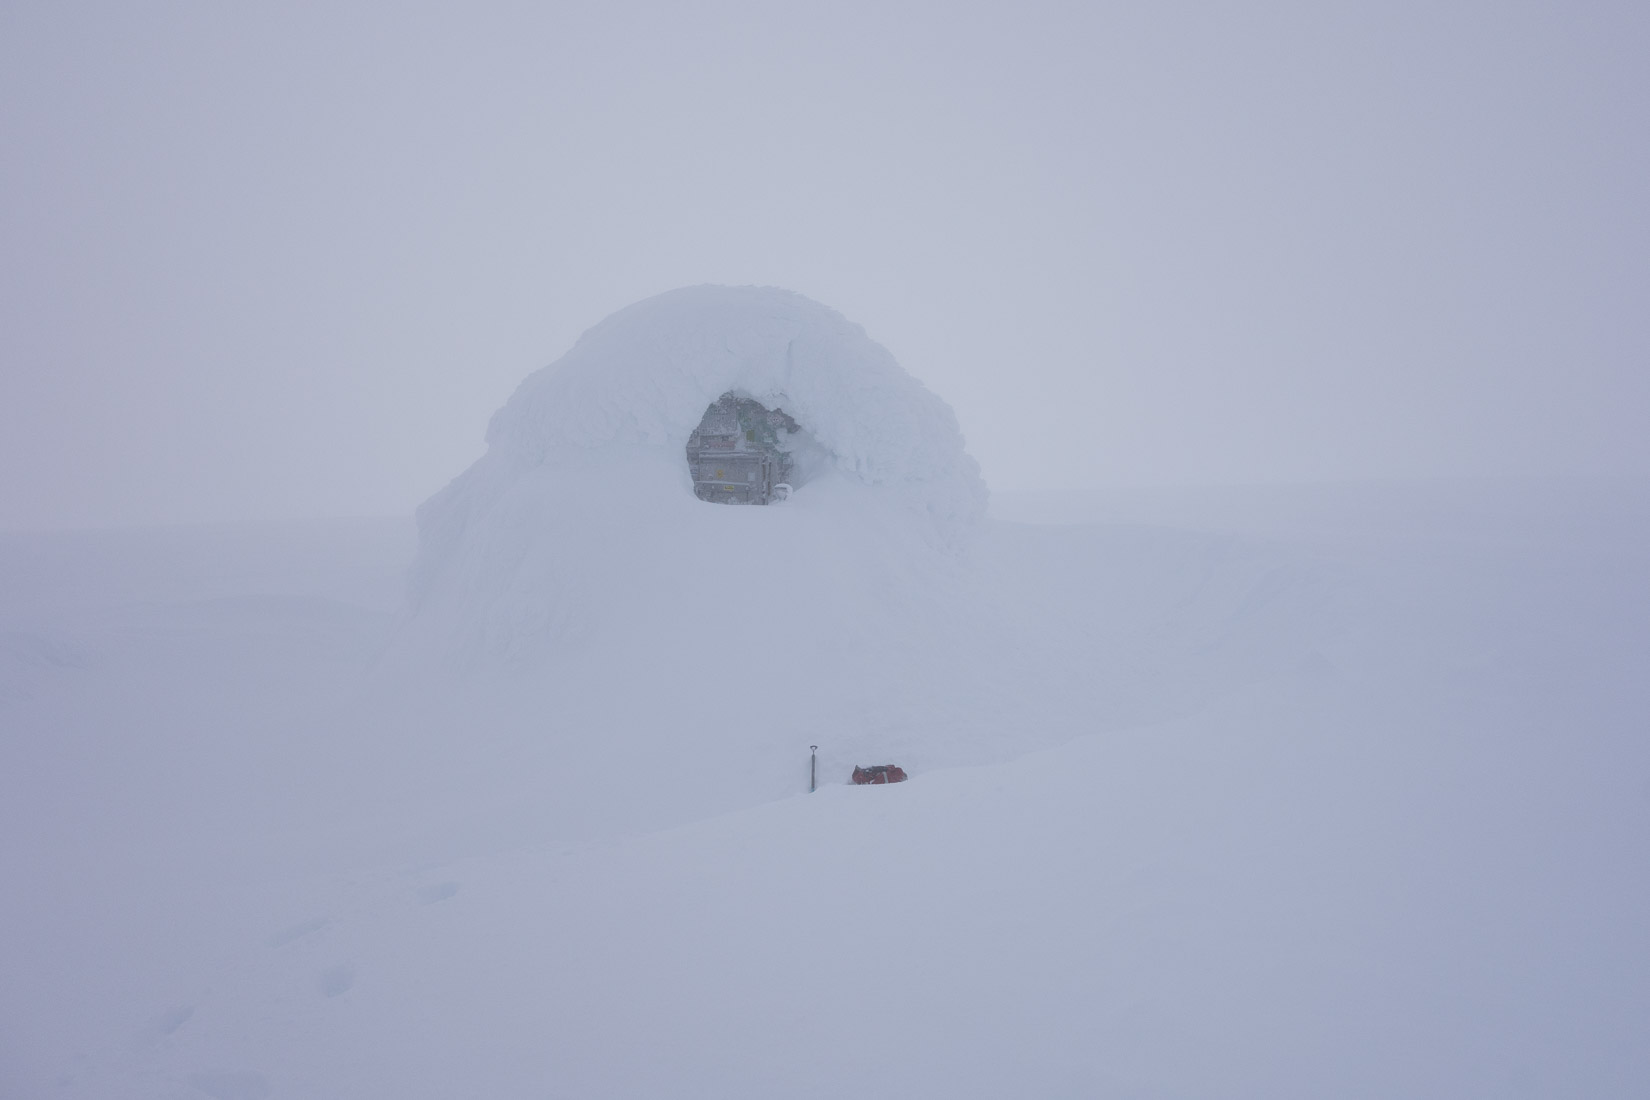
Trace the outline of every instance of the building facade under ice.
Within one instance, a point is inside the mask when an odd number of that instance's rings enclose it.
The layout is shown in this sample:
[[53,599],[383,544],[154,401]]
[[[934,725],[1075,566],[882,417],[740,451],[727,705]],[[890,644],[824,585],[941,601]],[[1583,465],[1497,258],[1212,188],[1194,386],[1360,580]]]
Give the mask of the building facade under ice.
[[686,452],[697,498],[712,503],[765,505],[789,497],[794,469],[790,443],[800,428],[783,410],[771,410],[756,401],[728,392],[707,408],[705,416],[689,437]]

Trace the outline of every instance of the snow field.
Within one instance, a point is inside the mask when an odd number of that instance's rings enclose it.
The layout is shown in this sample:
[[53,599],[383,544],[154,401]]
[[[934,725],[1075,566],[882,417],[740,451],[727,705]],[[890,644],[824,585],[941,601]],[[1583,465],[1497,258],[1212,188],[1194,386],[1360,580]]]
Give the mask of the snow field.
[[[0,538],[0,1095],[117,1098],[808,1096],[1630,1096],[1650,1087],[1650,963],[1641,931],[1650,925],[1650,496],[1638,485],[1364,487],[999,501],[996,520],[948,409],[841,316],[782,290],[696,287],[643,302],[597,326],[558,364],[530,378],[493,420],[487,455],[419,511],[417,552],[394,522]],[[730,389],[787,410],[832,460],[782,505],[738,509],[695,500],[681,447],[708,403]],[[910,783],[851,789],[852,766],[902,764]],[[808,744],[819,744],[822,790],[807,796]]]
[[[903,710],[905,743],[825,741],[822,792],[806,797],[805,737],[743,755],[703,749],[728,724],[668,722],[642,694],[585,712],[642,747],[576,737],[517,713],[534,692],[503,679],[414,718],[374,694],[337,690],[347,619],[273,615],[285,600],[127,610],[120,631],[81,627],[76,643],[97,662],[9,708],[6,764],[7,1088],[69,1096],[630,1095],[708,1091],[730,1096],[859,1094],[1233,1096],[1633,1094],[1650,1076],[1644,1057],[1647,788],[1644,559],[1631,541],[1565,536],[1536,515],[1521,537],[1435,538],[1424,529],[1301,544],[1129,525],[989,526],[969,567],[999,628],[1015,608],[1054,643],[1016,666],[1025,634],[946,683],[962,703]],[[875,747],[915,772],[903,787],[851,789],[840,780]],[[229,679],[205,695],[198,674],[210,654]]]

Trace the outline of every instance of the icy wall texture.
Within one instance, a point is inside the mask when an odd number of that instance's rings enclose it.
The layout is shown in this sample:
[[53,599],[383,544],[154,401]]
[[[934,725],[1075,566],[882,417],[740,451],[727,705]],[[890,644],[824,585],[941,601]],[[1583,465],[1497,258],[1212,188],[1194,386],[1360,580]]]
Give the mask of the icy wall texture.
[[[986,490],[949,406],[903,370],[888,352],[837,312],[790,291],[774,288],[702,286],[668,292],[621,310],[586,333],[563,359],[528,377],[490,423],[487,454],[419,510],[420,554],[410,592],[413,611],[429,619],[434,605],[445,606],[446,629],[485,649],[515,649],[520,638],[548,627],[573,628],[587,586],[634,586],[639,576],[674,570],[673,547],[729,537],[704,527],[686,465],[683,446],[711,402],[731,391],[784,410],[831,456],[830,475],[808,485],[789,506],[833,510],[841,524],[862,525],[868,513],[931,546],[958,542],[985,512]],[[795,539],[774,552],[799,554]],[[739,528],[760,541],[770,533]]]

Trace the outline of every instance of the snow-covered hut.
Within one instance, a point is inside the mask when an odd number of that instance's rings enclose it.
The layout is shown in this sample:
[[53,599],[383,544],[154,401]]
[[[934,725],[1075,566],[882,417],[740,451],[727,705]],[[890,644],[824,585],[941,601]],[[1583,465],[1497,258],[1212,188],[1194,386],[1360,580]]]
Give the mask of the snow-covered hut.
[[[420,550],[411,591],[412,609],[421,616],[443,606],[451,627],[491,649],[554,623],[567,629],[590,588],[632,590],[646,578],[674,575],[687,546],[711,547],[726,539],[800,539],[798,523],[704,528],[730,512],[704,508],[703,500],[772,503],[796,487],[787,507],[831,511],[840,518],[808,538],[830,542],[874,511],[886,526],[908,528],[931,546],[955,542],[983,513],[987,493],[949,406],[901,368],[887,351],[838,313],[798,294],[777,288],[702,286],[668,292],[623,309],[591,329],[556,363],[528,377],[490,421],[485,455],[419,509]],[[704,466],[712,442],[739,461]],[[795,563],[811,551],[797,541],[779,555]],[[679,599],[695,582],[683,581],[671,595]]]

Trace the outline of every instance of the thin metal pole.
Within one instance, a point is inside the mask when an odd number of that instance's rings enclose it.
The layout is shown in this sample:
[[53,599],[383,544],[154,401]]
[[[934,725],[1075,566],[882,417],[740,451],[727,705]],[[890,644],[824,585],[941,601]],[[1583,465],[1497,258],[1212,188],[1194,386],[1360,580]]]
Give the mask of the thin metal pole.
[[817,770],[817,745],[811,745],[810,772],[810,794],[816,790]]

